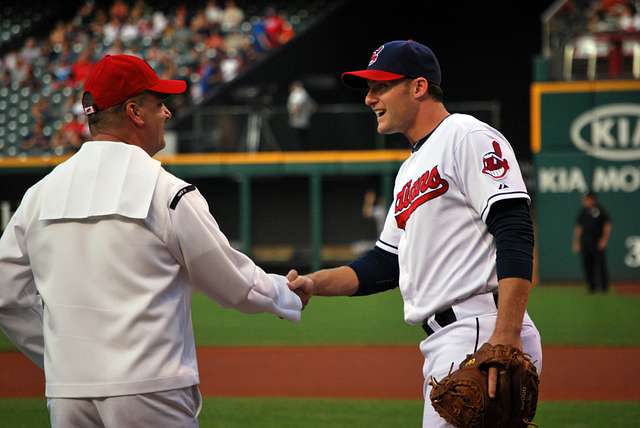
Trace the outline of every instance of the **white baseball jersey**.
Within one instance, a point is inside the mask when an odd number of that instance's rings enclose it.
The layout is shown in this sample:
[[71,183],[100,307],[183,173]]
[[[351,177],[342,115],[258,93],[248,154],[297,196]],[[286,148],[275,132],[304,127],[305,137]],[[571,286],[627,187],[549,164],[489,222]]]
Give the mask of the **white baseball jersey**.
[[488,125],[468,115],[452,114],[445,119],[402,165],[396,177],[393,202],[387,215],[385,226],[376,244],[379,248],[398,255],[400,270],[399,285],[404,301],[404,314],[406,322],[417,325],[430,316],[470,296],[496,290],[498,283],[496,272],[496,250],[493,237],[488,231],[485,221],[493,203],[508,198],[529,198],[513,150],[503,135]]
[[284,276],[266,274],[245,255],[233,249],[209,212],[207,203],[196,189],[162,169],[160,163],[135,146],[112,142],[86,142],[76,155],[60,165],[28,191],[0,240],[0,326],[25,353],[42,367],[44,358],[47,397],[93,397],[135,394],[181,388],[199,383],[191,316],[191,286],[202,291],[222,305],[250,313],[268,311],[290,320],[300,320],[301,301],[288,288]]

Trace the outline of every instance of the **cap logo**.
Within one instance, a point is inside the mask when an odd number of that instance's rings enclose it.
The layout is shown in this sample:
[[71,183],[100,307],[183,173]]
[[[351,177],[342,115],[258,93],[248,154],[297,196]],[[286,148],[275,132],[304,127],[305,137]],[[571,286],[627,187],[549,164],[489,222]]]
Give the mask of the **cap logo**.
[[370,66],[376,62],[378,58],[381,51],[383,50],[384,46],[385,45],[383,45],[374,51],[368,64],[368,66]]
[[492,144],[494,151],[484,154],[483,159],[483,166],[482,173],[486,174],[495,179],[501,179],[506,175],[509,169],[509,165],[507,159],[503,158],[501,148],[498,142],[494,140]]

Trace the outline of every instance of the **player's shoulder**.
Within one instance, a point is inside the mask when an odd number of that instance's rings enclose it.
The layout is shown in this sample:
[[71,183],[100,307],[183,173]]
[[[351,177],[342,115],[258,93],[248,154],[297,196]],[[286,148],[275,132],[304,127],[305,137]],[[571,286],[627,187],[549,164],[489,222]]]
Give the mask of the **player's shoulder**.
[[183,198],[189,193],[197,190],[196,186],[174,175],[162,168],[161,169],[156,187],[156,196],[159,202],[171,209],[175,209]]
[[477,133],[494,133],[501,134],[495,128],[473,116],[466,114],[456,113],[448,117],[446,121],[448,127],[458,132],[463,136],[468,136]]
[[451,116],[452,122],[451,127],[455,129],[453,140],[454,144],[454,151],[470,149],[475,152],[479,147],[490,146],[496,141],[509,147],[509,142],[499,131],[488,124],[470,115],[464,114],[455,114]]

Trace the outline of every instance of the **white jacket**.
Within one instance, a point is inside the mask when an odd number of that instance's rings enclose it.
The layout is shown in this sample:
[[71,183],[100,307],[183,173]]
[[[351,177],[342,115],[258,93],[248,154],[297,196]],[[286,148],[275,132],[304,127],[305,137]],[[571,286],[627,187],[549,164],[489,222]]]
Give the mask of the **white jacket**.
[[268,311],[290,320],[300,320],[301,301],[288,288],[284,277],[265,273],[246,256],[232,248],[210,213],[206,201],[196,189],[166,171],[140,148],[122,143],[106,142],[86,142],[76,155],[60,165],[28,191],[0,240],[0,326],[21,350],[45,370],[46,397],[92,397],[134,394],[185,387],[199,383],[191,316],[191,285],[224,306],[250,313]]

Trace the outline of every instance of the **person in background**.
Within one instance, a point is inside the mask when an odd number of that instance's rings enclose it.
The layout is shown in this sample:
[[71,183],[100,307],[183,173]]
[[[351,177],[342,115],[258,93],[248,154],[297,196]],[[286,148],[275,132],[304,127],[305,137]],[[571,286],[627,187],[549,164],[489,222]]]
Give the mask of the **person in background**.
[[377,234],[376,238],[382,233],[387,215],[388,206],[384,198],[379,198],[374,190],[370,189],[365,192],[362,210],[363,217],[367,219],[372,219],[375,221]]
[[317,109],[317,105],[305,89],[301,81],[294,81],[290,86],[290,90],[287,102],[287,109],[289,117],[289,123],[291,128],[295,131],[296,137],[296,141],[294,147],[300,150],[304,150],[308,149],[308,138],[311,122],[311,118]]
[[572,249],[574,253],[581,253],[584,276],[590,293],[602,292],[607,293],[609,286],[609,279],[605,252],[608,244],[612,229],[611,219],[607,211],[598,201],[597,195],[591,191],[585,194],[582,199],[582,208],[579,212],[575,223]]

